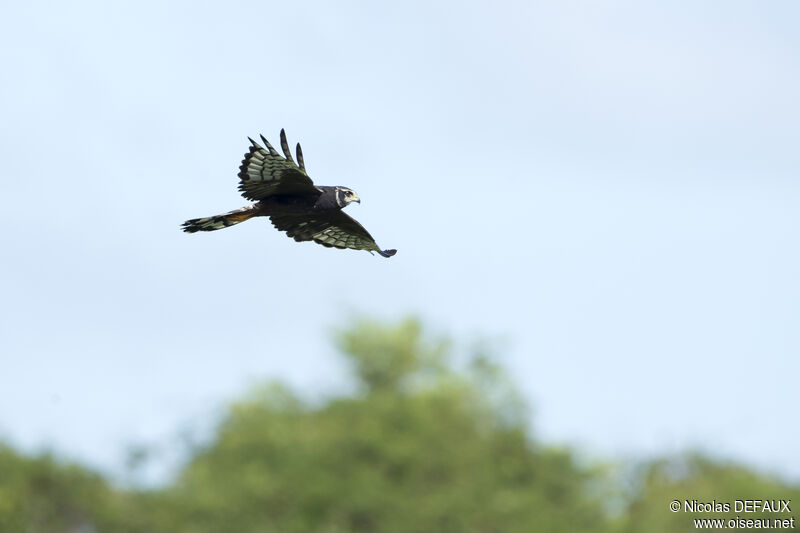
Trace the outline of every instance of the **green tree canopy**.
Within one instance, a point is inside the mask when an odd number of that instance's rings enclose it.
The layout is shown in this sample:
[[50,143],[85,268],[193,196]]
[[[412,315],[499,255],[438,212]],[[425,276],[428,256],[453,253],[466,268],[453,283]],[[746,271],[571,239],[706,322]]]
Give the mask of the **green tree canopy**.
[[426,337],[419,322],[410,319],[393,327],[365,320],[339,334],[339,344],[360,379],[365,394],[333,400],[315,408],[280,386],[267,387],[231,408],[215,440],[189,463],[171,494],[176,509],[185,511],[176,531],[286,532],[317,531],[401,532],[524,531],[591,531],[601,529],[604,516],[599,502],[590,500],[586,483],[591,474],[576,467],[569,452],[542,448],[531,441],[523,421],[507,415],[520,407],[513,401],[506,404],[489,400],[514,397],[499,390],[478,389],[477,383],[496,388],[505,384],[485,360],[477,362],[461,373],[452,368],[450,342]]
[[99,475],[91,472],[83,467],[58,461],[48,454],[33,458],[24,457],[5,446],[0,446],[0,532],[29,533],[54,533],[88,531],[113,527],[121,513],[122,501]]
[[[429,336],[417,320],[406,320],[394,325],[364,320],[338,332],[336,340],[357,381],[357,393],[311,402],[278,383],[259,387],[227,409],[207,443],[190,451],[186,463],[173,481],[157,490],[122,490],[86,468],[44,456],[28,458],[0,445],[0,533],[114,533],[477,532],[517,532],[604,531],[617,533],[691,531],[693,515],[668,511],[670,500],[800,499],[800,489],[742,467],[693,456],[652,461],[625,478],[632,488],[626,493],[621,482],[581,465],[569,449],[545,447],[532,438],[524,403],[483,346],[469,357],[453,361],[454,345],[446,339]],[[619,514],[607,512],[624,494]],[[140,463],[148,454],[139,449],[132,464]]]
[[[693,519],[721,518],[728,520],[738,516],[745,519],[768,518],[788,518],[793,515],[786,513],[751,513],[737,512],[734,501],[739,500],[794,500],[793,511],[800,500],[800,488],[791,486],[776,478],[756,473],[751,470],[736,464],[712,460],[700,455],[688,454],[647,462],[634,477],[635,483],[628,507],[622,518],[621,531],[631,533],[645,531],[655,533],[694,530]],[[726,512],[688,512],[685,505],[686,500],[691,502],[729,504],[730,510]],[[677,512],[668,511],[668,504],[674,500],[679,501],[681,509]],[[795,528],[800,527],[800,523],[795,523]]]

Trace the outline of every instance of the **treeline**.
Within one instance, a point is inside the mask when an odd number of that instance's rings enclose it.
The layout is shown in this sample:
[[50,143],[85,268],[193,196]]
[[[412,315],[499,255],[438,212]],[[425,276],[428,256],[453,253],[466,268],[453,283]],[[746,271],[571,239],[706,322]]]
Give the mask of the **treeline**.
[[[704,513],[670,512],[670,501],[729,502],[739,499],[793,499],[800,507],[800,489],[741,467],[697,456],[675,457],[621,470],[613,464],[585,465],[571,450],[545,446],[532,438],[525,406],[501,370],[478,350],[467,364],[454,365],[449,341],[426,336],[417,320],[392,325],[363,321],[340,333],[337,342],[359,383],[356,394],[311,404],[281,385],[264,386],[230,407],[209,443],[195,449],[176,479],[164,487],[150,490],[122,489],[80,465],[65,464],[48,456],[27,457],[0,446],[0,532],[29,533],[110,533],[479,532],[669,532],[694,530],[692,518],[736,518],[737,512]],[[741,518],[789,518],[793,514],[784,512]]]

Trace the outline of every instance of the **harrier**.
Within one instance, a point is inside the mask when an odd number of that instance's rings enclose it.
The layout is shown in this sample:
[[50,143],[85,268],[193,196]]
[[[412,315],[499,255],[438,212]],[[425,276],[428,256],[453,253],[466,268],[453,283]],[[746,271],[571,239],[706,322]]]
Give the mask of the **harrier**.
[[262,135],[261,139],[266,148],[249,138],[251,145],[241,164],[238,176],[240,180],[239,189],[245,198],[256,203],[222,215],[188,220],[181,225],[184,232],[212,231],[228,227],[258,216],[268,216],[275,227],[297,241],[312,241],[327,247],[362,250],[379,253],[382,257],[392,257],[397,251],[393,249],[381,250],[373,238],[362,225],[341,210],[352,202],[360,202],[358,195],[350,188],[339,186],[315,186],[306,172],[301,148],[298,142],[296,149],[297,163],[292,157],[283,128],[280,133],[281,147],[285,156],[281,156]]

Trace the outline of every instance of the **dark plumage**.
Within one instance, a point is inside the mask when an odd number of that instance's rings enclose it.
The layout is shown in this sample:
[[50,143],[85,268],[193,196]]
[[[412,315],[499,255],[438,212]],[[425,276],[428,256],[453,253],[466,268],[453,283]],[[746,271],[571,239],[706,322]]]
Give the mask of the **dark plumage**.
[[364,227],[341,210],[352,202],[361,202],[356,193],[347,187],[335,186],[315,186],[306,172],[300,144],[296,146],[297,164],[293,159],[286,138],[285,131],[280,130],[281,147],[285,156],[281,156],[262,135],[263,147],[250,138],[251,145],[241,164],[239,189],[244,197],[256,203],[222,215],[188,220],[181,226],[184,232],[212,231],[234,225],[256,216],[268,216],[275,227],[297,241],[313,241],[326,247],[345,248],[377,252],[384,257],[392,257],[397,250],[381,250]]

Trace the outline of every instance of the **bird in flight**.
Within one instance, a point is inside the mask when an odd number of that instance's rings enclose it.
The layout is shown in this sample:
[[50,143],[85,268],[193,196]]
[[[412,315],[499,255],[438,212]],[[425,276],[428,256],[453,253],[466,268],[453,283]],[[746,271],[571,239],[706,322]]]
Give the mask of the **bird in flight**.
[[267,216],[275,227],[297,241],[312,241],[327,247],[362,250],[379,253],[382,257],[392,257],[397,251],[393,249],[381,250],[367,230],[356,220],[344,213],[342,209],[352,202],[360,202],[358,195],[350,188],[339,186],[316,186],[306,172],[302,152],[299,142],[296,148],[297,163],[292,157],[283,128],[280,133],[281,147],[285,156],[281,156],[262,135],[261,139],[265,147],[250,139],[251,145],[241,164],[238,176],[240,180],[239,189],[245,198],[256,203],[221,215],[188,220],[181,225],[184,232],[213,231],[234,225],[254,217]]

